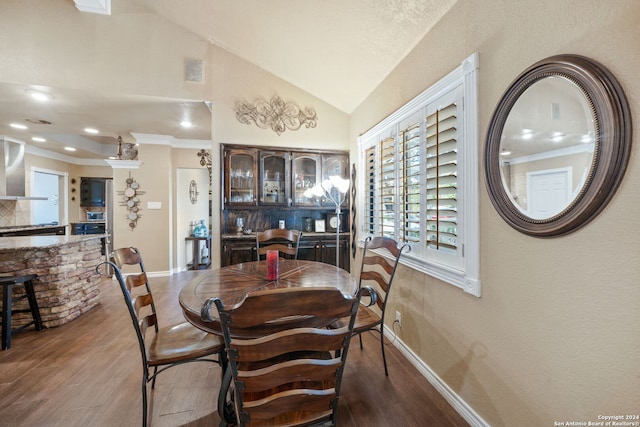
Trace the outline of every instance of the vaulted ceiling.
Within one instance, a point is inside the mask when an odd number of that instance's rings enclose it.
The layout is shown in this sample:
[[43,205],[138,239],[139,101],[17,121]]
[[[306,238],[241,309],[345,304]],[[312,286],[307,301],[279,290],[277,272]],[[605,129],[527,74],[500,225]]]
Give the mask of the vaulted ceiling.
[[347,113],[351,113],[413,48],[450,8],[457,0],[209,0],[135,0],[152,11],[218,45],[304,90]]
[[[458,0],[73,0],[80,12],[110,14],[112,9],[117,10],[121,1],[134,2],[140,9],[155,13],[300,88],[349,115],[378,85]],[[56,94],[58,105],[64,100],[64,109],[55,110],[45,106],[37,107],[24,96],[26,87],[0,83],[0,134],[27,140],[33,135],[10,128],[9,123],[14,116],[33,123],[43,119],[54,123],[47,126],[47,150],[78,159],[102,159],[115,153],[115,136],[121,134],[127,143],[133,133],[169,135],[179,139],[185,135],[175,124],[176,111],[190,109],[192,117],[210,119],[209,110],[205,104],[140,97],[131,98],[90,94],[65,90]],[[78,122],[87,119],[90,113],[93,126],[100,128],[102,134],[98,136],[79,135],[70,131],[86,124]],[[189,138],[210,139],[210,126],[200,126],[204,133],[189,132]],[[149,112],[145,117],[127,113],[129,107]],[[64,145],[77,147],[75,154],[63,151]]]

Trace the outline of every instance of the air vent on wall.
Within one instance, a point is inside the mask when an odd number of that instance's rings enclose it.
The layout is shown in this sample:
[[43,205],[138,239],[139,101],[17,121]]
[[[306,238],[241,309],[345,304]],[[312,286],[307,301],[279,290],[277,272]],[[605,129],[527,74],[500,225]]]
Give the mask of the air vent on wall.
[[185,80],[187,81],[201,83],[203,82],[203,61],[198,59],[185,59]]

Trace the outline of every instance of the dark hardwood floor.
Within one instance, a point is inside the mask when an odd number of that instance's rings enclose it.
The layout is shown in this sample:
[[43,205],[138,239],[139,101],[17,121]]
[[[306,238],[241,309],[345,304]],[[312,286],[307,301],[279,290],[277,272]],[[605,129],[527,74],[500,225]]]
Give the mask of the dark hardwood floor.
[[[141,422],[141,361],[133,327],[117,283],[107,280],[102,284],[102,303],[69,324],[39,332],[27,331],[13,335],[11,350],[0,352],[0,426],[139,426]],[[364,334],[364,350],[354,341],[350,350],[342,387],[339,417],[339,426],[464,426],[468,425],[392,344],[387,346],[389,377],[385,377],[378,343],[374,334]],[[216,408],[216,393],[220,380],[220,367],[209,363],[192,363],[170,369],[160,375],[152,392],[149,385],[151,424],[155,426],[217,426],[220,420]],[[188,271],[168,277],[151,279],[161,325],[184,320],[176,298],[181,286],[199,272]]]

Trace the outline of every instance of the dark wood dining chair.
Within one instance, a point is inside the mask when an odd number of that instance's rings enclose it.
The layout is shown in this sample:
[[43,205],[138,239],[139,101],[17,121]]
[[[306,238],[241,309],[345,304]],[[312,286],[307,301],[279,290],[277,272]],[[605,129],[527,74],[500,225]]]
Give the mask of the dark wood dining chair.
[[[369,331],[379,332],[385,375],[388,376],[388,371],[385,352],[384,335],[384,322],[387,303],[397,266],[403,251],[409,252],[411,247],[407,244],[399,245],[395,240],[387,237],[373,237],[369,236],[365,240],[359,282],[359,289],[373,288],[376,295],[369,300],[369,305],[360,304],[354,328],[354,334],[359,336],[360,346],[363,349],[361,333]],[[346,323],[346,319],[341,319],[330,327],[342,327]],[[391,258],[386,257],[378,252],[387,250]],[[371,307],[374,303],[377,308],[375,312]]]
[[[337,288],[323,287],[301,287],[268,289],[250,293],[238,304],[226,307],[218,297],[207,300],[202,309],[202,319],[211,320],[212,305],[216,306],[224,335],[228,365],[224,376],[230,379],[237,424],[241,426],[270,425],[304,426],[324,422],[335,425],[342,378],[356,314],[359,306],[360,292],[355,296],[345,296]],[[325,327],[337,318],[349,319],[344,327],[330,330]],[[220,396],[226,395],[227,391],[223,388]],[[221,426],[227,425],[224,417]]]
[[[103,275],[107,267],[111,267],[120,286],[137,336],[141,355],[143,372],[142,379],[143,416],[142,425],[147,426],[148,412],[147,385],[151,380],[153,389],[157,375],[168,368],[178,365],[191,362],[211,362],[220,364],[220,356],[225,347],[222,337],[204,332],[186,322],[159,328],[157,311],[140,252],[135,247],[127,247],[114,250],[110,260],[101,264],[95,269]],[[141,272],[129,274],[124,278],[121,268],[126,265],[139,266]]]
[[275,229],[269,229],[262,232],[256,232],[256,248],[258,261],[262,259],[262,257],[266,255],[266,250],[278,250],[281,257],[292,259],[297,259],[299,245],[302,234],[299,230]]

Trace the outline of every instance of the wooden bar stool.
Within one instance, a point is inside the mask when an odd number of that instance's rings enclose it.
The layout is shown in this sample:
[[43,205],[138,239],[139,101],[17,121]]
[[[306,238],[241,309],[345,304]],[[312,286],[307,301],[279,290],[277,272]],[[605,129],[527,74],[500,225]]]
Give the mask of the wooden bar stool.
[[[2,285],[3,291],[2,322],[2,350],[10,349],[11,343],[11,334],[22,330],[31,325],[35,325],[36,330],[42,330],[43,327],[33,286],[33,280],[38,276],[35,274],[20,276],[0,275],[0,285]],[[11,325],[12,314],[19,313],[25,313],[30,312],[32,316],[33,320],[26,324],[13,329]],[[19,301],[26,298],[29,300],[29,309],[12,310],[13,301]],[[25,295],[13,300],[13,287],[23,285],[25,289]]]

